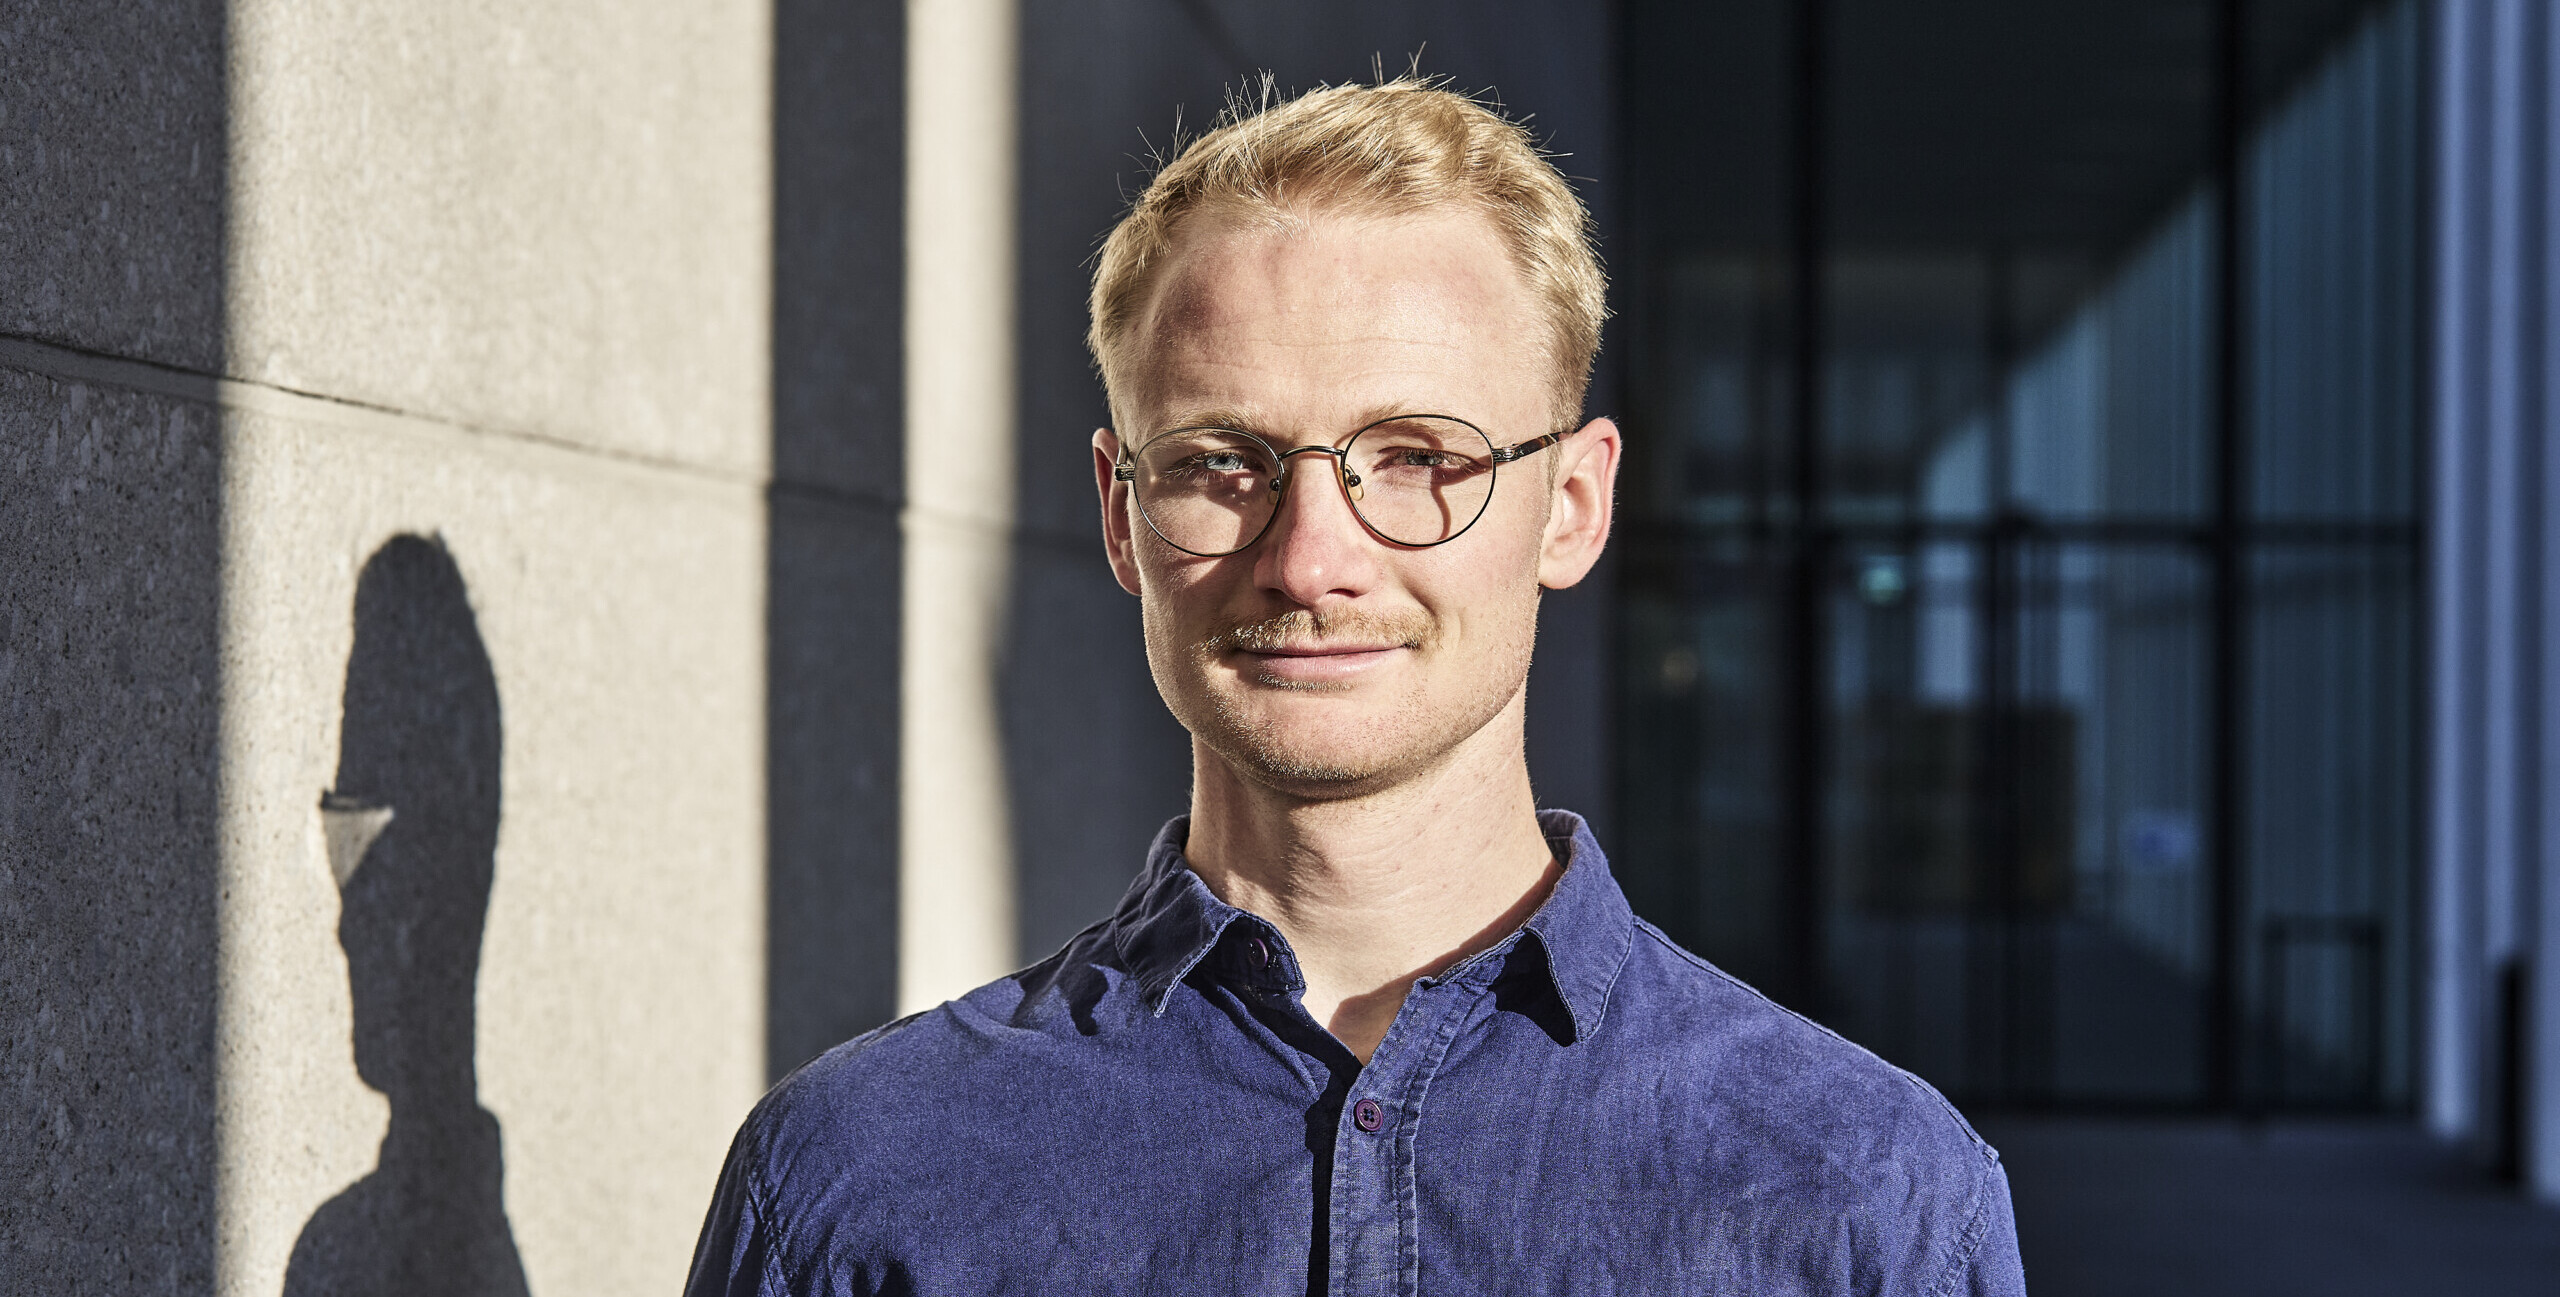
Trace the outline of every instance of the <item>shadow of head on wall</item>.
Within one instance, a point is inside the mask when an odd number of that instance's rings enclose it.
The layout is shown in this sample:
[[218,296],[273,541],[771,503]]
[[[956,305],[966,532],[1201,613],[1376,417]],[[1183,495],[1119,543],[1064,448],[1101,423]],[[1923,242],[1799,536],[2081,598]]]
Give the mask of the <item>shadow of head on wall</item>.
[[499,1122],[476,1101],[475,984],[493,877],[500,814],[501,718],[495,678],[460,571],[439,540],[404,534],[387,541],[367,562],[357,582],[335,784],[320,800],[326,839],[341,898],[339,929],[352,993],[354,1058],[359,1077],[390,1100],[390,1121],[375,1170],[316,1211],[294,1248],[286,1294],[525,1293],[525,1281],[504,1208]]

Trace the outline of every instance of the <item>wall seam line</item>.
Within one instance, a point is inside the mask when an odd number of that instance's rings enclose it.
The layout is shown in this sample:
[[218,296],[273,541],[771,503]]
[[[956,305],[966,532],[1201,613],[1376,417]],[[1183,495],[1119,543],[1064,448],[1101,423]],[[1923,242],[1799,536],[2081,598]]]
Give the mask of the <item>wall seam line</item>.
[[767,476],[598,446],[564,437],[452,420],[373,403],[256,381],[208,374],[188,368],[75,347],[17,334],[0,333],[0,366],[59,382],[111,386],[138,393],[355,430],[366,423],[392,424],[409,433],[451,434],[554,451],[662,474],[759,490],[795,486]]

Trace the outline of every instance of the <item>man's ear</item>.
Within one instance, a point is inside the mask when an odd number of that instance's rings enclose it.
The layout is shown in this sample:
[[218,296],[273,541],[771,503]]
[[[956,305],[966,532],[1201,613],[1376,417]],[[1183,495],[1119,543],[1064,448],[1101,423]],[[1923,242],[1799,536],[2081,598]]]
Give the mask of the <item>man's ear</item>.
[[1134,553],[1128,483],[1117,481],[1115,469],[1120,453],[1120,442],[1114,430],[1101,427],[1092,437],[1093,461],[1106,553],[1119,584],[1130,594],[1137,595],[1141,590]]
[[1543,588],[1562,589],[1578,584],[1596,563],[1604,550],[1613,518],[1614,490],[1622,447],[1622,434],[1611,419],[1596,418],[1552,449],[1560,457],[1538,564],[1538,581]]

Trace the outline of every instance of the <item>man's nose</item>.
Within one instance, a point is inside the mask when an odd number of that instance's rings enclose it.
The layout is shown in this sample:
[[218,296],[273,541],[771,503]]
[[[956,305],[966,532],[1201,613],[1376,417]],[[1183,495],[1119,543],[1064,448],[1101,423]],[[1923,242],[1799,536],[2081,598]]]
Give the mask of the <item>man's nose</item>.
[[1379,543],[1368,531],[1349,502],[1338,456],[1316,451],[1293,455],[1289,474],[1274,518],[1256,551],[1256,581],[1302,607],[1314,607],[1329,596],[1355,597],[1369,590],[1376,580]]

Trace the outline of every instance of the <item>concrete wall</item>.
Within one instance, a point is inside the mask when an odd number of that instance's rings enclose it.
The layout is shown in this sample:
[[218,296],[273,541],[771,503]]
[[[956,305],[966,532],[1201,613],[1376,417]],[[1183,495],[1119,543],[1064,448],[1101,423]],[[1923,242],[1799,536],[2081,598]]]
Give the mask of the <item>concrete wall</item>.
[[[1250,67],[1297,87],[1407,59],[1532,108],[1581,176],[1606,172],[1606,16],[1569,4],[1327,6],[1296,13],[1237,3],[743,0],[394,6],[373,0],[32,0],[0,15],[0,924],[0,1291],[309,1293],[437,1273],[495,1291],[624,1293],[674,1285],[734,1123],[773,1076],[896,1011],[1043,953],[1109,908],[1159,822],[1184,807],[1188,748],[1147,681],[1135,609],[1100,561],[1084,445],[1103,403],[1080,346],[1086,258],[1179,106],[1196,126]],[[1554,599],[1532,698],[1535,763],[1548,801],[1604,810],[1597,592]],[[942,433],[979,411],[988,489],[933,497]],[[939,578],[918,536],[958,519],[964,574]],[[917,752],[950,735],[973,716],[958,764]],[[957,175],[976,197],[913,202]]]
[[[222,993],[216,1066],[221,1142],[219,1288],[328,1292],[395,1260],[550,1290],[643,1290],[682,1270],[707,1175],[763,1080],[765,482],[769,471],[770,13],[758,3],[427,7],[234,0],[225,434]],[[426,774],[372,775],[351,789],[360,741],[442,750],[457,701],[381,738],[358,735],[358,652],[371,629],[363,582],[402,534],[433,538],[457,574],[494,678],[496,728],[472,777],[494,786],[494,834],[481,842]],[[410,854],[493,853],[476,989],[458,986],[462,1059],[370,1059],[370,1039],[421,1034],[438,990],[368,985],[371,939],[427,950],[458,865],[420,866],[405,907],[360,929],[350,916],[367,871],[400,866],[414,826]],[[330,886],[319,790],[388,803],[394,817],[348,884]],[[470,1101],[433,1073],[473,1063],[490,1130],[440,1108]],[[428,662],[391,669],[390,689],[457,690]],[[413,642],[436,632],[394,606],[381,633]],[[469,1172],[422,1172],[462,1149]]]
[[904,496],[902,311],[905,7],[901,0],[775,0],[772,31],[771,472],[767,519],[766,680],[767,785],[766,1076],[776,1078],[827,1047],[889,1019],[894,1008],[898,967],[900,506]]
[[213,1275],[218,854],[219,592],[224,454],[214,409],[195,392],[145,391],[57,372],[74,351],[28,347],[30,336],[202,373],[220,364],[226,256],[226,14],[215,0],[148,0],[130,5],[16,4],[0,15],[0,333],[0,638],[0,1223],[0,1289],[12,1292],[202,1292]]
[[772,455],[772,13],[763,5],[234,4],[13,7],[3,39],[0,387],[8,624],[0,718],[0,1011],[5,1017],[0,1288],[10,1291],[333,1292],[380,1273],[469,1277],[493,1291],[636,1291],[673,1283],[734,1121],[766,1082],[767,491]]

